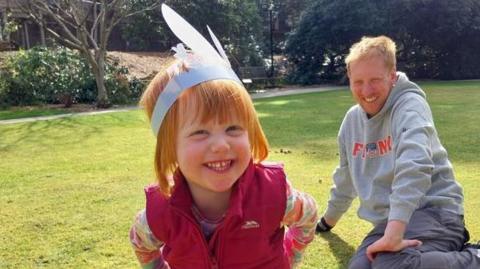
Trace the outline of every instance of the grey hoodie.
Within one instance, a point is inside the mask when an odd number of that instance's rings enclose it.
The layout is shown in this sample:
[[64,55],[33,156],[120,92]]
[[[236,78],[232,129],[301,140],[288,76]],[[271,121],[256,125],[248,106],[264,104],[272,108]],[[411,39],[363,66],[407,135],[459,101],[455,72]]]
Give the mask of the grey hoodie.
[[435,207],[463,216],[463,195],[461,187],[455,180],[451,164],[448,159],[446,150],[441,144],[436,131],[430,109],[424,92],[403,73],[397,72],[397,81],[382,109],[373,117],[369,119],[364,111],[358,104],[352,107],[346,114],[339,131],[338,140],[340,155],[340,163],[333,175],[334,185],[331,190],[331,196],[324,216],[337,221],[350,206],[353,199],[358,196],[360,201],[358,212],[359,217],[375,224],[386,221],[399,220],[408,223],[413,212],[418,208]]

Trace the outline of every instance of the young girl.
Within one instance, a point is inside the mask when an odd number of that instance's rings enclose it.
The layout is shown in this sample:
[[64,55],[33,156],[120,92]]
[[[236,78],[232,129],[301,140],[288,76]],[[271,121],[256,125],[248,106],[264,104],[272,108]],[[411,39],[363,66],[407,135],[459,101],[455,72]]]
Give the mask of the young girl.
[[158,183],[146,188],[146,208],[139,212],[129,235],[136,254],[143,268],[293,268],[300,262],[304,248],[313,240],[317,218],[315,201],[311,197],[292,188],[288,182],[281,165],[269,165],[260,163],[268,156],[268,145],[249,95],[232,70],[225,65],[208,63],[194,52],[186,52],[180,44],[176,49],[177,60],[154,78],[142,96],[141,102],[150,120],[157,139],[154,165]]

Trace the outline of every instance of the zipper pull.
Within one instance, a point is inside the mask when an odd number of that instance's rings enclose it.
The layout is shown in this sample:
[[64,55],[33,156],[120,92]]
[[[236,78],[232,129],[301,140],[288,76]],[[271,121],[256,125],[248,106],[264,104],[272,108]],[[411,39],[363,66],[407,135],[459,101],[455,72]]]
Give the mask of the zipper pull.
[[218,266],[218,264],[216,260],[215,256],[211,256],[211,261],[212,269],[216,269],[220,268]]

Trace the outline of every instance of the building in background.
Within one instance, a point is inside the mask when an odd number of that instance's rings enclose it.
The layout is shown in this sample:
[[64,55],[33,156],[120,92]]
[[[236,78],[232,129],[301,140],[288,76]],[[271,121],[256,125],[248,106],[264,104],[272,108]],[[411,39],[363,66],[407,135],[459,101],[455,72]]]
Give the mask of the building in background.
[[[22,9],[22,5],[26,5],[29,0],[0,0],[0,50],[8,50],[20,48],[27,49],[32,47],[41,45],[45,46],[49,45],[53,45],[57,43],[46,31],[46,30],[29,17],[29,15]],[[109,45],[109,50],[125,50],[127,46],[125,40],[123,40],[120,29],[120,24],[112,30]],[[91,8],[92,1],[87,0],[83,0],[85,7],[91,9],[93,13],[95,10]],[[55,21],[48,21],[49,26],[55,26]]]
[[18,6],[23,4],[26,1],[8,0],[0,0],[0,49],[11,49],[20,47],[28,49],[36,45],[46,45],[45,33],[44,29],[30,19],[29,16]]

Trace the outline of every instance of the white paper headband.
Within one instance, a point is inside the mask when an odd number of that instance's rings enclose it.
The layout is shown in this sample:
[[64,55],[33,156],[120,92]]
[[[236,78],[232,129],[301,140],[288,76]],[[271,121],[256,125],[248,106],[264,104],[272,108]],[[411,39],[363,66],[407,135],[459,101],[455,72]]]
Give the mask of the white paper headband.
[[198,62],[191,62],[186,51],[179,45],[174,49],[177,53],[175,56],[183,61],[187,65],[188,71],[176,75],[171,78],[158,98],[152,114],[151,124],[154,135],[157,136],[163,120],[166,114],[181,93],[185,90],[191,87],[204,82],[217,79],[227,79],[235,81],[241,85],[243,85],[238,77],[233,70],[220,43],[209,27],[207,26],[208,30],[217,49],[216,51],[205,38],[199,33],[186,21],[179,15],[165,4],[162,4],[162,13],[165,20],[172,31],[185,45],[192,49],[191,54],[199,57],[193,57]]

